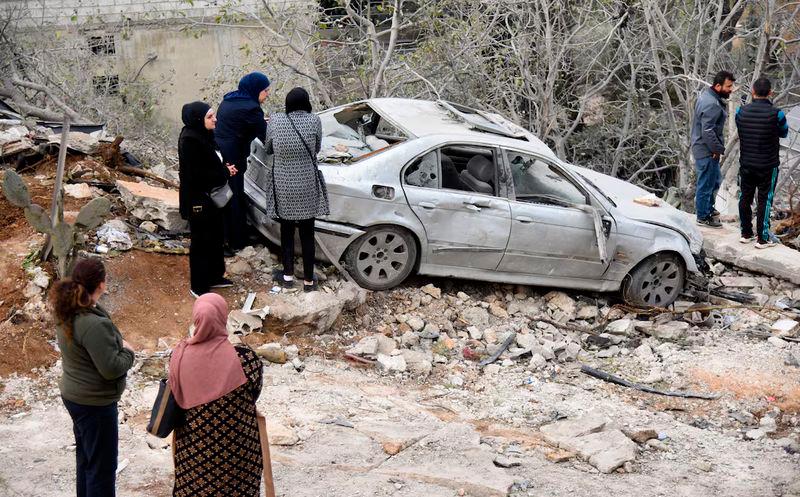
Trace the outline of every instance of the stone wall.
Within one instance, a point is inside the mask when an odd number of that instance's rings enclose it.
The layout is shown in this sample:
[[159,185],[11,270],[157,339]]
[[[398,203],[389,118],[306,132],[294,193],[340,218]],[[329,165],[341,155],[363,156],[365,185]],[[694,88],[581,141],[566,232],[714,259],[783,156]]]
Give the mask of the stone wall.
[[[45,24],[65,25],[73,23],[82,24],[89,22],[118,22],[124,18],[136,22],[142,22],[167,19],[214,17],[220,12],[220,5],[227,2],[218,0],[195,0],[191,3],[179,0],[4,0],[0,3],[4,9],[25,9],[29,14],[20,24],[34,26]],[[261,0],[235,0],[239,10],[246,12],[259,8]],[[294,0],[269,2],[275,4],[294,3]]]

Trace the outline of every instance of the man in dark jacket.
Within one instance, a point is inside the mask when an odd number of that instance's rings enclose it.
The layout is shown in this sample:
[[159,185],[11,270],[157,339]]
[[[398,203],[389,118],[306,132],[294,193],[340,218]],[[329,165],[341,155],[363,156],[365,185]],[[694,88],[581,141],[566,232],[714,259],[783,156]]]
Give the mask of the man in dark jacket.
[[720,71],[715,75],[712,86],[705,89],[698,98],[695,108],[695,114],[691,134],[691,147],[696,166],[696,190],[695,205],[698,224],[716,228],[722,227],[718,219],[719,214],[714,207],[715,198],[721,183],[720,158],[725,152],[723,132],[725,122],[727,117],[726,100],[733,90],[734,76],[729,71]]
[[264,141],[266,130],[266,123],[261,105],[268,96],[270,82],[267,76],[261,73],[253,72],[245,76],[240,80],[237,91],[226,94],[218,109],[215,135],[216,141],[225,163],[234,165],[239,173],[228,180],[233,192],[233,197],[226,208],[225,217],[225,237],[228,247],[227,255],[233,255],[229,251],[238,251],[246,246],[246,206],[244,192],[244,179],[251,143],[256,137]]
[[757,190],[756,232],[757,236],[756,248],[767,248],[773,245],[769,235],[770,213],[779,167],[779,139],[788,136],[788,124],[784,112],[772,105],[769,98],[772,94],[771,83],[769,79],[762,77],[755,81],[752,88],[752,102],[737,109],[735,118],[740,140],[740,187],[739,210],[741,229],[741,243],[751,242],[754,238],[751,203]]

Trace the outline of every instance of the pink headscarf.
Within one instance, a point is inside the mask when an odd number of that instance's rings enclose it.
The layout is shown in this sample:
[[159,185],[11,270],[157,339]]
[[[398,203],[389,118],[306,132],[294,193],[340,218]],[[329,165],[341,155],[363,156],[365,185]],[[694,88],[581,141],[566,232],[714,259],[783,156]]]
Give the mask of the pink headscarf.
[[213,293],[205,293],[194,302],[192,315],[195,331],[193,336],[183,340],[174,348],[170,362],[169,373],[169,384],[175,400],[180,407],[187,409],[219,399],[247,382],[237,351],[229,341],[226,328],[227,316],[227,304],[220,295]]

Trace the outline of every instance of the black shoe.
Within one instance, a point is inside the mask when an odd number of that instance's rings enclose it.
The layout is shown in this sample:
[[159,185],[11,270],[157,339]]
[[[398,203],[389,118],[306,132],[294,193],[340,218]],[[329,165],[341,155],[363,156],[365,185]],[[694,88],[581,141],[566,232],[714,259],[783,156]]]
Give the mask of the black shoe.
[[720,216],[720,212],[715,209],[714,208],[710,214],[710,217],[717,218]]
[[318,280],[316,276],[314,276],[311,285],[306,284],[304,280],[303,284],[303,288],[304,292],[309,292],[316,291],[318,288]]
[[190,293],[192,297],[197,298],[202,295],[209,292],[205,291],[197,291],[193,289],[190,289]]
[[232,287],[235,283],[229,279],[223,277],[218,283],[214,284],[211,285],[210,288],[225,288]]
[[295,279],[289,280],[290,281],[285,280],[283,271],[279,269],[275,269],[272,273],[272,277],[275,283],[280,286],[284,288],[293,288],[295,284]]
[[233,250],[228,247],[225,247],[223,250],[223,254],[225,258],[230,258],[235,256],[236,254]]
[[719,220],[712,218],[710,215],[708,218],[702,219],[697,219],[696,222],[698,225],[703,226],[714,228],[721,228],[722,226]]

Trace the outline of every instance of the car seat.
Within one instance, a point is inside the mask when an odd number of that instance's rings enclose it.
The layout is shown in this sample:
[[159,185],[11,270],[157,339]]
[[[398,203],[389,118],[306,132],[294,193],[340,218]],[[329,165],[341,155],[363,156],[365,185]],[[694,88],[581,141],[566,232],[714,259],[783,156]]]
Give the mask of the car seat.
[[454,163],[450,157],[442,153],[441,157],[442,179],[442,188],[461,190],[469,190],[471,189],[464,185],[459,177],[459,173]]
[[492,184],[494,173],[494,163],[482,155],[475,155],[469,161],[465,170],[460,173],[460,181],[464,184],[471,190],[480,193],[491,194],[495,193]]

